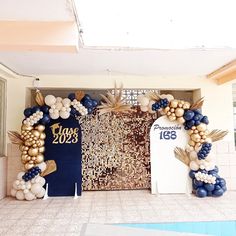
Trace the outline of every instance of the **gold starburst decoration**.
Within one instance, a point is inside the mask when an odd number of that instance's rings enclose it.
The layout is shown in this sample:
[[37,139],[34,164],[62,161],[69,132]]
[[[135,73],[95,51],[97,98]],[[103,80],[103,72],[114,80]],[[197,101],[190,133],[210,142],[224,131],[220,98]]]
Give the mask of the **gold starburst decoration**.
[[127,112],[131,110],[131,105],[126,104],[125,102],[125,98],[123,99],[122,100],[122,95],[123,85],[120,86],[120,88],[117,88],[115,83],[114,95],[109,91],[108,91],[106,96],[105,96],[101,94],[100,95],[104,101],[101,101],[101,105],[98,106],[99,112],[101,114],[103,114],[111,112]]

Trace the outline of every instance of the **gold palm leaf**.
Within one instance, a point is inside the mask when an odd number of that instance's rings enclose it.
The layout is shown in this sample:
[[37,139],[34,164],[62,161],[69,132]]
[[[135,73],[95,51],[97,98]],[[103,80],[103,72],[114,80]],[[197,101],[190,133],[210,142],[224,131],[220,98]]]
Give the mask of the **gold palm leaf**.
[[201,98],[194,103],[194,104],[189,108],[193,110],[194,109],[200,109],[203,105],[204,101],[204,97]]
[[103,114],[111,112],[127,112],[131,110],[131,105],[129,105],[125,103],[125,99],[122,99],[122,94],[123,88],[122,84],[120,88],[117,88],[116,83],[115,85],[114,94],[108,91],[106,96],[102,95],[102,94],[100,95],[104,101],[101,102],[101,105],[98,106],[98,110],[100,114]]
[[55,161],[53,160],[47,160],[49,161],[45,161],[46,165],[46,168],[40,175],[43,177],[52,173],[56,171],[57,170],[57,166]]
[[160,96],[157,92],[153,92],[151,91],[152,92],[147,92],[145,96],[147,96],[150,100],[159,101],[160,100]]
[[20,134],[18,132],[14,131],[8,131],[8,136],[12,144],[22,145],[21,144],[23,143],[23,139],[22,139]]
[[190,159],[186,151],[183,149],[179,147],[176,147],[174,151],[175,157],[186,165],[189,166],[190,160]]
[[218,141],[223,139],[228,133],[228,131],[224,131],[216,129],[212,130],[207,136],[209,138],[211,138],[212,142]]
[[44,98],[41,92],[39,92],[41,91],[37,89],[36,92],[35,99],[36,103],[40,106],[42,106],[46,103],[44,103]]

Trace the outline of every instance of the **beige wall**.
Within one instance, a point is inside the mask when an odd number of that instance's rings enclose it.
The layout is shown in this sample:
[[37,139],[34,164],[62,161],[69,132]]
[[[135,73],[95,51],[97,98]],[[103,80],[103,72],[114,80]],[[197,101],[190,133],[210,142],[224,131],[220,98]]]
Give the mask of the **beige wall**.
[[[233,141],[233,121],[232,98],[232,87],[230,83],[218,86],[214,81],[206,79],[205,77],[157,77],[111,76],[75,76],[61,75],[59,76],[43,75],[39,76],[40,80],[40,86],[44,88],[101,88],[113,88],[115,80],[118,84],[122,82],[125,88],[145,88],[168,89],[183,89],[190,90],[201,89],[194,94],[195,99],[201,96],[205,96],[205,102],[203,108],[203,114],[207,115],[210,121],[209,128],[212,129],[216,128],[221,129],[227,129],[231,132],[225,140]],[[7,85],[7,130],[19,130],[23,117],[23,109],[30,104],[30,99],[26,97],[28,96],[27,89],[32,88],[33,82],[33,78],[8,78]]]

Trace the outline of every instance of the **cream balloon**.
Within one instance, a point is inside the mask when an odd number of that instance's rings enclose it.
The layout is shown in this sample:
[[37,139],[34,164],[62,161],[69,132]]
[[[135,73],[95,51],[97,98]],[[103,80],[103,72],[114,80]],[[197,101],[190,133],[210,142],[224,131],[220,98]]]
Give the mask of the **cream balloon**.
[[56,102],[62,102],[63,99],[61,97],[57,97],[56,100]]
[[148,111],[148,106],[140,106],[141,111],[146,112]]
[[45,189],[43,188],[41,188],[41,191],[37,194],[36,195],[37,198],[41,198],[44,197],[45,193]]
[[34,183],[33,185],[32,183],[31,189],[30,189],[32,193],[36,195],[37,194],[41,191],[42,186],[38,183]]
[[144,96],[144,97],[141,98],[140,102],[141,106],[148,106],[149,102],[149,99],[148,98]]
[[58,119],[59,117],[59,113],[56,113],[54,112],[49,114],[52,119]]
[[61,118],[64,119],[68,119],[70,117],[70,113],[65,111],[60,111],[60,113],[59,113]]
[[196,171],[199,169],[199,165],[194,161],[191,161],[189,165],[190,169]]
[[24,200],[25,198],[24,194],[22,190],[20,190],[16,192],[16,199],[19,200]]
[[45,162],[43,162],[37,165],[41,170],[42,172],[46,170],[47,166]]
[[26,173],[24,172],[19,172],[17,176],[17,180],[22,180],[22,176]]
[[12,197],[16,197],[17,190],[13,188],[12,188],[10,193]]
[[51,106],[56,103],[56,98],[52,95],[47,95],[45,98],[45,104],[49,106]]
[[29,201],[34,200],[35,199],[35,195],[30,191],[25,194],[25,199]]
[[63,106],[64,105],[72,103],[70,102],[72,101],[68,98],[64,98],[62,101]]
[[144,96],[145,95],[139,95],[137,98],[137,102],[140,103],[141,103],[141,101]]

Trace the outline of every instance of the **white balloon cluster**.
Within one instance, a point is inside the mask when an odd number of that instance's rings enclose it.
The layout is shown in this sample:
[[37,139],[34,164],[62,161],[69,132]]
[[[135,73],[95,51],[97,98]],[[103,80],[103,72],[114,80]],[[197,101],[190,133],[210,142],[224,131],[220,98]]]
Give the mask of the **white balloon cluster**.
[[28,126],[32,126],[38,122],[39,120],[43,118],[43,112],[39,111],[36,112],[29,117],[24,120],[23,123]]
[[[188,153],[191,161],[189,165],[190,169],[196,171],[200,169],[204,170],[204,169],[208,171],[213,170],[215,168],[215,164],[212,159],[210,155],[205,158],[206,159],[199,160],[197,156],[197,151],[191,149],[192,150]],[[187,148],[186,147],[186,151],[190,150]]]
[[[16,199],[20,200],[24,200],[25,199],[29,201],[39,198],[42,198],[45,194],[45,190],[43,187],[45,183],[45,179],[42,177],[38,175],[29,181],[25,182],[22,178],[25,173],[26,172],[19,172],[17,176],[17,179],[13,182],[13,186],[11,190],[11,196],[16,197]],[[46,168],[46,163],[44,162],[38,165],[43,172]]]
[[87,115],[88,113],[88,111],[86,107],[81,104],[78,100],[74,99],[71,103],[72,106],[82,115]]
[[212,175],[206,174],[201,172],[197,172],[196,174],[195,172],[195,178],[199,181],[205,182],[206,183],[215,184],[216,182],[216,177]]
[[70,109],[71,104],[71,100],[67,98],[62,99],[61,97],[56,97],[52,95],[47,95],[45,98],[45,104],[49,106],[50,106],[49,113],[50,117],[53,119],[57,119],[60,117],[64,119],[68,119],[70,116],[71,107]]
[[[137,100],[140,104],[140,107],[141,111],[146,112],[152,113],[150,114],[157,112],[153,110],[152,111],[152,106],[156,101],[149,97],[147,92],[147,94],[143,95],[139,95],[137,99]],[[162,99],[166,98],[169,101],[173,100],[174,98],[172,95],[168,94],[163,94],[159,96],[161,100]]]

